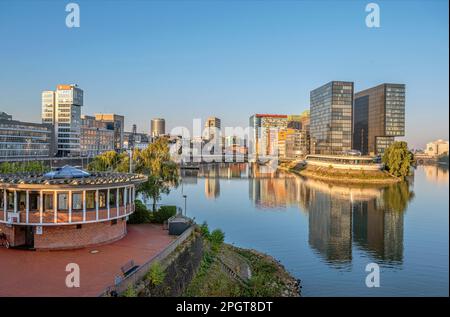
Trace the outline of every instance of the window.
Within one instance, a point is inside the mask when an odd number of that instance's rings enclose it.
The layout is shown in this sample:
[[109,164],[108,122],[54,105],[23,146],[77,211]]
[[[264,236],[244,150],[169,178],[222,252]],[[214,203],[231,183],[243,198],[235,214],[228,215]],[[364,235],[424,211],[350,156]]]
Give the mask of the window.
[[30,211],[38,211],[40,208],[40,193],[38,192],[29,192],[29,207]]
[[53,210],[53,193],[44,193],[44,210]]
[[111,189],[110,192],[109,203],[110,207],[111,207],[115,208],[116,206],[116,197],[117,193],[116,189]]
[[99,190],[99,208],[106,208],[107,191],[108,190]]
[[95,209],[95,191],[86,191],[86,209]]
[[58,210],[68,210],[68,194],[66,193],[59,193],[57,194],[58,204]]
[[83,206],[82,204],[83,204],[82,198],[83,196],[81,192],[72,194],[72,208],[75,212],[76,211],[82,210]]

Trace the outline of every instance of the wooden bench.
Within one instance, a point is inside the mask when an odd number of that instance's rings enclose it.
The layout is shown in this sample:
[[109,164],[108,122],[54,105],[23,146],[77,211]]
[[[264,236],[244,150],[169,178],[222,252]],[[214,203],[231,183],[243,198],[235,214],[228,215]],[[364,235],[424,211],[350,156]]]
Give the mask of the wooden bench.
[[136,271],[139,266],[135,264],[133,260],[131,260],[121,267],[121,270],[124,277],[126,277],[131,274],[135,271]]

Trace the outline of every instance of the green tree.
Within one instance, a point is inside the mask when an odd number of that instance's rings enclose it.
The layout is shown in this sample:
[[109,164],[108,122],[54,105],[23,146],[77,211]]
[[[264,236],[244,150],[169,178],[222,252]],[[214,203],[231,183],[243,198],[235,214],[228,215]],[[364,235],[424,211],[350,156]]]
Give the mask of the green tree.
[[396,141],[389,146],[386,150],[382,158],[382,161],[385,165],[386,170],[392,175],[398,177],[404,178],[409,175],[411,166],[413,162],[413,154],[408,150],[407,143],[402,141]]
[[46,172],[50,170],[50,168],[42,162],[40,161],[30,161],[28,162],[4,162],[0,164],[0,173],[3,174],[13,173],[28,172],[42,173]]
[[106,171],[125,172],[129,172],[129,156],[127,152],[118,153],[115,151],[107,151],[95,157],[88,165],[88,170],[95,171]]
[[177,186],[179,178],[178,169],[175,163],[171,160],[168,141],[164,138],[159,138],[145,149],[136,153],[135,158],[135,171],[141,173],[148,175],[148,181],[140,185],[138,191],[146,198],[153,198],[153,211],[156,211],[156,204],[161,198],[161,194],[169,194],[171,186]]

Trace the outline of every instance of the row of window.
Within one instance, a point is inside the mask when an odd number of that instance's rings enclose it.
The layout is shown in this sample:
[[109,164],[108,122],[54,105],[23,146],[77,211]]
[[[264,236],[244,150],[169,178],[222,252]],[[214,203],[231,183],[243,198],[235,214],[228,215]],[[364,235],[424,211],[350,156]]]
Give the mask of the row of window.
[[[115,208],[118,202],[118,206],[125,206],[125,189],[127,192],[127,203],[130,203],[130,197],[133,197],[133,187],[128,188],[119,188],[118,195],[116,189],[110,189],[109,200],[109,206]],[[56,202],[58,211],[69,211],[69,192],[56,192],[57,197]],[[29,191],[29,211],[40,211],[40,193],[36,191]],[[72,211],[83,211],[83,192],[72,192]],[[89,190],[85,192],[86,200],[85,198],[86,210],[92,210],[96,209],[96,190]],[[43,192],[43,210],[54,210],[54,192]],[[17,211],[26,211],[26,191],[17,191]],[[107,190],[98,190],[98,199],[99,209],[103,209],[107,208]],[[14,210],[14,191],[6,190],[6,208],[10,211]],[[4,190],[0,190],[0,209],[4,210]]]

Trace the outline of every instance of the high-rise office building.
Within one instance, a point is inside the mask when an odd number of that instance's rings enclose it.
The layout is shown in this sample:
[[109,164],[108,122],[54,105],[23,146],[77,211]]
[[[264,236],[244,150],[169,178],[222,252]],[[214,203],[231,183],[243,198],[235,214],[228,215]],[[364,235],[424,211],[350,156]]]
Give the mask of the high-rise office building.
[[355,98],[353,116],[354,116],[353,139],[353,148],[359,150],[364,154],[379,155],[383,154],[386,148],[393,143],[396,137],[405,135],[405,84],[396,84],[384,83],[382,84],[362,91],[355,94]]
[[[215,138],[216,136],[216,132],[219,133],[220,133],[221,125],[221,121],[219,118],[215,117],[208,117],[205,123],[205,139],[207,140],[211,140]],[[220,136],[221,135],[217,136],[220,137]]]
[[81,108],[83,105],[83,91],[76,85],[58,85],[56,91],[42,91],[42,123],[53,124],[55,133],[57,156],[80,156],[80,150],[81,115]]
[[53,156],[55,151],[54,144],[54,130],[52,124],[47,124],[33,123],[13,120],[11,115],[7,115],[6,113],[0,113],[0,161],[13,161],[17,159],[42,158],[48,158]]
[[111,130],[114,130],[114,148],[117,152],[123,149],[124,135],[124,116],[115,114],[95,114],[95,120],[103,122],[107,124],[107,128]]
[[352,116],[353,96],[354,86],[353,82],[336,81],[332,81],[310,92],[310,124],[311,154],[343,154],[352,149]]
[[249,155],[253,156],[257,161],[259,157],[263,156],[278,155],[278,139],[280,130],[287,129],[288,117],[287,115],[271,114],[256,114],[251,116],[249,121],[251,132],[249,143]]
[[151,120],[151,136],[152,138],[156,138],[165,134],[165,119],[161,118],[155,118]]
[[82,115],[81,120],[82,121],[81,128],[81,136],[80,140],[81,156],[93,157],[102,153],[108,151],[114,150],[114,129],[109,129],[107,123],[96,120],[94,116]]

